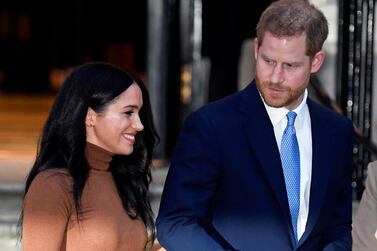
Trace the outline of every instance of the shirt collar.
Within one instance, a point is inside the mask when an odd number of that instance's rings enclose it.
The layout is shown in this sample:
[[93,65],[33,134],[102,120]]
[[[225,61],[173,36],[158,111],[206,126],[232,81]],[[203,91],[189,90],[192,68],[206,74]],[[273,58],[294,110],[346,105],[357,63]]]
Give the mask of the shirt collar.
[[[268,114],[272,124],[274,127],[285,118],[287,114],[290,110],[289,110],[285,107],[280,107],[278,108],[272,107],[266,104],[262,96],[261,97]],[[297,115],[296,123],[300,123],[301,119],[304,115],[305,109],[302,108],[306,106],[306,104],[308,93],[307,89],[305,89],[304,96],[299,106],[293,110]]]

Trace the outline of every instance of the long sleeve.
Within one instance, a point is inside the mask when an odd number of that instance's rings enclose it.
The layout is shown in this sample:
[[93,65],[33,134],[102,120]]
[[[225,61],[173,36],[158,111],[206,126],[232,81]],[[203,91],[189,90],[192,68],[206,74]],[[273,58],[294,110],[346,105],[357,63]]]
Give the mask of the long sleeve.
[[194,113],[187,120],[184,127],[171,164],[164,190],[159,213],[157,220],[157,232],[160,243],[169,251],[184,250],[194,250],[198,251],[217,250],[226,250],[230,249],[220,235],[213,228],[207,219],[209,212],[209,204],[216,188],[216,183],[219,176],[220,162],[220,157],[215,135],[213,130],[211,130],[210,123],[201,113]]
[[375,236],[377,229],[377,162],[374,162],[368,165],[368,174],[366,182],[366,187],[361,200],[354,220],[352,233],[353,239],[353,250],[358,251],[371,251],[377,249],[377,240]]
[[37,175],[33,181],[26,195],[24,202],[23,229],[23,249],[26,251],[31,251],[35,250],[42,251],[48,251],[61,250],[65,236],[66,227],[70,216],[71,204],[69,197],[69,189],[66,178],[64,173],[54,169],[50,170],[44,171]]
[[348,122],[348,134],[344,133],[344,137],[346,140],[344,149],[346,149],[341,156],[344,156],[344,160],[339,163],[344,163],[344,167],[342,164],[342,172],[337,186],[339,187],[339,193],[336,200],[334,210],[331,215],[330,224],[326,231],[324,242],[327,243],[323,251],[342,251],[351,250],[352,246],[351,228],[352,216],[352,188],[351,184],[352,170],[352,150],[354,142],[354,135],[351,122]]

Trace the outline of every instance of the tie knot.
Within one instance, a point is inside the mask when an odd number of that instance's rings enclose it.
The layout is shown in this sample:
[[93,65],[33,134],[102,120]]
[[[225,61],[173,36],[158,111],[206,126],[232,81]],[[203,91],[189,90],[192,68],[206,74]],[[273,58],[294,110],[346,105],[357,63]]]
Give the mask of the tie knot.
[[295,121],[295,119],[297,115],[295,112],[290,111],[290,112],[287,113],[287,117],[288,121],[287,126],[293,126]]

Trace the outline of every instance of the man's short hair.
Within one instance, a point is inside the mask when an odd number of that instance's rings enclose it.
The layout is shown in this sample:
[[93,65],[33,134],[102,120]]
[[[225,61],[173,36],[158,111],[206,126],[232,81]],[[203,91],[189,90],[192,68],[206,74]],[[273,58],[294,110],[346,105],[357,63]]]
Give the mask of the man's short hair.
[[307,0],[278,0],[280,1],[273,2],[262,14],[257,25],[257,31],[258,45],[262,45],[264,36],[266,31],[277,37],[282,37],[299,36],[305,32],[306,36],[306,54],[312,58],[316,53],[322,49],[323,44],[327,37],[328,33],[328,23],[323,13],[316,7]]

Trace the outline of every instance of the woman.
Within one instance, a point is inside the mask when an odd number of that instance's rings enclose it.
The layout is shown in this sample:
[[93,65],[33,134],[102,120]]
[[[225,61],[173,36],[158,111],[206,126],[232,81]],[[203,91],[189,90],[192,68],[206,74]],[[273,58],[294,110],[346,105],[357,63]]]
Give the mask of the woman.
[[373,251],[377,250],[377,161],[369,163],[365,189],[364,191],[355,217],[354,217],[352,234],[353,240],[353,246],[352,250],[359,251]]
[[153,215],[148,199],[148,187],[151,180],[150,166],[153,149],[158,138],[154,127],[148,93],[145,87],[122,70],[106,63],[89,63],[76,68],[61,87],[44,128],[35,162],[26,181],[23,214],[21,220],[24,250],[130,250],[135,251],[144,250],[147,244],[152,244],[155,236]]

